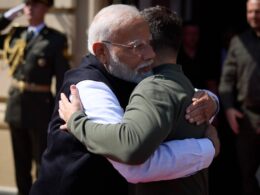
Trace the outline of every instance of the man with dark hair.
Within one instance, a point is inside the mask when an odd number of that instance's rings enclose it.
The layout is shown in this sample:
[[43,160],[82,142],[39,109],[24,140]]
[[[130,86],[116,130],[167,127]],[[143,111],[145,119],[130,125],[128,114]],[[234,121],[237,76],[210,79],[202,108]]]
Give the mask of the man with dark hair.
[[[102,115],[93,114],[95,105],[95,100],[91,101],[86,101],[87,95],[81,84],[77,84],[80,93],[79,95],[74,85],[71,87],[72,103],[70,103],[63,93],[61,97],[59,112],[61,117],[67,122],[62,128],[68,128],[73,135],[84,144],[85,144],[89,151],[106,156],[118,171],[127,178],[129,167],[124,167],[121,163],[131,164],[137,166],[147,160],[150,155],[152,155],[162,142],[178,139],[193,138],[203,138],[207,129],[213,129],[215,149],[215,156],[219,151],[219,142],[217,138],[217,134],[213,126],[206,123],[196,125],[188,122],[185,118],[185,113],[186,109],[191,102],[195,91],[192,85],[182,72],[181,66],[176,64],[176,59],[181,40],[181,19],[174,13],[163,7],[158,6],[143,10],[142,14],[149,24],[152,35],[152,45],[157,55],[154,61],[153,76],[148,77],[140,82],[132,93],[121,123],[115,121],[110,123],[117,123],[115,124],[98,124],[108,122],[100,121],[100,118],[105,117],[109,112],[109,116],[113,115],[113,109],[119,105],[112,101],[106,109],[102,103]],[[128,181],[135,183],[133,193],[136,194],[173,194],[208,195],[207,170],[201,170],[189,176],[178,179],[169,173],[170,166],[167,174],[158,176],[146,181],[140,180]],[[103,41],[104,43],[102,53],[107,48],[109,53],[103,55],[111,55],[107,63],[112,66],[117,63],[117,68],[122,68],[122,63],[119,58],[115,58],[117,46],[125,47],[125,45],[114,41],[112,37]],[[141,51],[146,51],[145,45],[137,45],[137,49]],[[80,103],[79,96],[80,94],[81,98],[85,112],[80,111]],[[182,162],[189,162],[193,165],[192,155]],[[158,169],[164,170],[166,163],[158,167]],[[186,151],[176,147],[175,149],[180,153]],[[128,34],[135,29],[129,27]],[[122,71],[120,77],[126,75]],[[160,158],[166,158],[162,153]],[[175,154],[174,147],[171,154]],[[100,103],[105,102],[98,99]],[[119,52],[122,56],[123,51]],[[112,59],[115,64],[111,63]]]

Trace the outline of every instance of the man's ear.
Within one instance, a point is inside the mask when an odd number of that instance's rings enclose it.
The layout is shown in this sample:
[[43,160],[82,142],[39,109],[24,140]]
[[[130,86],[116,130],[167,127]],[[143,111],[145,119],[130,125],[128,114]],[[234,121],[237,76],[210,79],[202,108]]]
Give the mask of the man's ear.
[[104,43],[97,42],[93,44],[92,48],[95,55],[99,60],[102,64],[107,64],[108,60],[108,50]]

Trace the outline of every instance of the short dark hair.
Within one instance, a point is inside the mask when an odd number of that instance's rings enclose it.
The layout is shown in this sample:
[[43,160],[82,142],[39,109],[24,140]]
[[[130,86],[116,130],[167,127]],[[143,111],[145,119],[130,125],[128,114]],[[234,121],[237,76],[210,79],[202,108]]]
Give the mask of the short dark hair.
[[41,3],[47,5],[48,7],[52,7],[54,3],[54,0],[24,0],[24,3]]
[[149,24],[151,33],[152,35],[152,45],[155,51],[157,51],[160,49],[164,49],[168,48],[173,49],[177,52],[181,44],[182,40],[182,19],[178,16],[176,12],[174,12],[163,6],[158,6],[158,5],[153,7],[147,8],[141,11],[142,15]]

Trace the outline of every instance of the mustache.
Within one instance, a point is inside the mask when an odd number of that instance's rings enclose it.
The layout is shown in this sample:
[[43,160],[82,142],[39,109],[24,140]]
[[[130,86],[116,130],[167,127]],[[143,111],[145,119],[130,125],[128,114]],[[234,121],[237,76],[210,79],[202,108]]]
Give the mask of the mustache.
[[150,60],[146,62],[139,65],[139,66],[134,70],[138,72],[140,69],[148,67],[151,67],[154,61],[155,60],[150,59]]

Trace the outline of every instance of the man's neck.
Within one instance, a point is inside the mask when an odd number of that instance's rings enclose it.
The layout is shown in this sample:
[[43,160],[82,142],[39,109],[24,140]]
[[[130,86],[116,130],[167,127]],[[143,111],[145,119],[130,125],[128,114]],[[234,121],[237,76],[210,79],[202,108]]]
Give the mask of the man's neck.
[[159,54],[157,53],[156,57],[154,61],[154,67],[155,67],[162,64],[175,64],[177,63],[177,59],[175,54],[173,52],[169,53],[167,52],[163,52]]
[[39,19],[33,18],[32,18],[28,20],[29,24],[29,26],[35,27],[43,23],[44,23],[44,17],[42,18],[37,18]]
[[42,29],[43,29],[45,25],[46,24],[42,23],[36,26],[28,26],[28,31],[33,31],[35,36],[39,34]]

